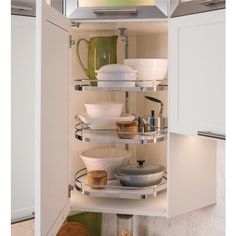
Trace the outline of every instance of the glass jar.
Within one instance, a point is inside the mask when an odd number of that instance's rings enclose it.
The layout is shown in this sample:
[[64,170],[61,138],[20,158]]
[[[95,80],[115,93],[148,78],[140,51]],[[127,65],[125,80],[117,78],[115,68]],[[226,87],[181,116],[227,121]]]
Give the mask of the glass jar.
[[133,236],[133,215],[127,215],[121,214],[117,214],[117,236]]

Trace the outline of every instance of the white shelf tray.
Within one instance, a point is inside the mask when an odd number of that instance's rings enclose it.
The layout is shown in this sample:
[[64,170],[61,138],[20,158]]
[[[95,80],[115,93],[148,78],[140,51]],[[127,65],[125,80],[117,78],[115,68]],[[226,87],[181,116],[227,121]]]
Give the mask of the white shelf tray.
[[[136,82],[144,83],[147,82],[151,85],[147,86],[143,86],[125,87],[105,87],[91,86],[90,82],[99,82],[96,80],[80,79],[82,80],[75,80],[76,84],[77,83],[74,88],[78,91],[92,91],[96,92],[113,91],[132,92],[153,92],[158,91],[167,90],[168,86],[166,83],[166,80],[162,80],[160,85],[160,81],[156,80],[144,80],[146,81],[140,80],[136,80]],[[117,81],[111,80],[112,82],[116,82],[120,83],[123,81]],[[109,81],[105,81],[103,82],[107,82]]]
[[104,143],[116,143],[137,144],[147,144],[156,143],[167,140],[167,131],[160,133],[155,132],[151,133],[137,133],[137,134],[134,138],[130,139],[123,139],[119,138],[116,131],[114,130],[108,130],[106,131],[102,130],[98,130],[85,129],[81,130],[77,130],[75,133],[75,137],[81,141],[85,142]]
[[167,182],[166,177],[163,177],[160,183],[154,186],[144,187],[129,187],[123,186],[121,185],[119,180],[116,179],[110,180],[109,179],[107,185],[103,185],[101,189],[97,189],[91,188],[91,187],[87,182],[87,180],[86,169],[81,169],[83,170],[78,171],[75,177],[75,188],[84,195],[96,197],[111,198],[135,199],[146,199],[152,197],[157,197],[160,191],[161,191],[165,190],[167,186]]

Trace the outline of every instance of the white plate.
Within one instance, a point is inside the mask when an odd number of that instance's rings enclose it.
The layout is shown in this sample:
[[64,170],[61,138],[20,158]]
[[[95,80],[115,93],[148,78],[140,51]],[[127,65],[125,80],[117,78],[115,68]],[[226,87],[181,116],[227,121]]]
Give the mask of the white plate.
[[136,117],[131,115],[129,116],[113,117],[95,118],[89,118],[89,116],[85,113],[81,113],[83,114],[79,114],[81,121],[88,125],[91,129],[115,129],[116,127],[116,122],[119,121],[133,121],[135,118]]
[[104,82],[98,81],[98,87],[112,87],[110,88],[117,87],[135,87],[135,80],[133,81],[124,81],[120,82],[119,80],[119,82],[109,81],[102,81]]

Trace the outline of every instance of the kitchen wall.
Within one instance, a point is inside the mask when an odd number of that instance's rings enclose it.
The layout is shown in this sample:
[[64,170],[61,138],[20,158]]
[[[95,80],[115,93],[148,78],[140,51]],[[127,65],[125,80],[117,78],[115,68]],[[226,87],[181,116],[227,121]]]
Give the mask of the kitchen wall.
[[[34,144],[34,124],[35,117],[34,112],[35,107],[34,103],[35,89],[34,75],[35,73],[34,62],[35,52],[34,54],[35,42],[35,17],[29,17],[11,15],[11,33],[12,37],[11,46],[11,97],[11,110],[12,114],[11,125],[12,130],[11,143],[11,219],[16,220],[23,217],[31,217],[34,210],[34,151],[35,153]],[[22,58],[27,58],[27,60],[22,60]]]
[[[156,217],[134,216],[134,236],[221,236],[225,235],[225,141],[218,141],[217,146],[217,204],[212,206],[207,207],[176,217],[172,219],[168,220],[162,218]],[[103,214],[103,236],[112,236],[116,235],[116,215],[107,214]]]

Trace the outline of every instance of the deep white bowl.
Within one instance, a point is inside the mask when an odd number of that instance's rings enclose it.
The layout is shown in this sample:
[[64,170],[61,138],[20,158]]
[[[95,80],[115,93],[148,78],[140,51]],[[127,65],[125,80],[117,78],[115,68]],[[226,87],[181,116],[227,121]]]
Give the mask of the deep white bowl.
[[136,85],[138,86],[142,86],[146,87],[153,86],[153,82],[151,81],[156,81],[154,86],[157,86],[162,80],[166,78],[167,74],[168,64],[168,60],[166,59],[125,59],[124,62],[125,64],[130,66],[134,69],[138,71],[137,76],[137,80]]
[[91,118],[95,118],[112,117],[120,117],[120,116],[122,112],[123,104],[118,103],[114,103],[108,102],[107,103],[89,104],[85,104],[86,111],[88,116]]
[[117,169],[124,165],[128,165],[128,161],[132,154],[131,152],[125,150],[107,147],[97,147],[99,148],[88,149],[90,150],[83,151],[80,155],[88,171],[95,170],[103,170],[107,171],[108,177],[108,179],[112,179],[115,178],[114,175]]
[[135,66],[133,65],[142,66],[167,66],[168,64],[168,60],[166,59],[149,58],[137,58],[133,59],[126,59],[123,61],[128,62],[124,64],[126,65]]

